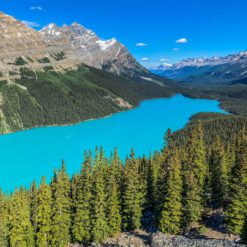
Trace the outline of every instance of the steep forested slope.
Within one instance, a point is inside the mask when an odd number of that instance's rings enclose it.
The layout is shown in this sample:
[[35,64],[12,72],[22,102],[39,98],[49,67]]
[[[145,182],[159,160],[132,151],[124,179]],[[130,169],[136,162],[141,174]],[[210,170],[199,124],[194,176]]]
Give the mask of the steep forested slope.
[[78,122],[83,120],[101,117],[137,106],[140,100],[149,98],[170,96],[173,92],[172,86],[162,87],[154,83],[142,81],[138,82],[114,75],[85,65],[81,65],[75,70],[69,70],[61,72],[57,72],[50,68],[45,71],[33,71],[23,65],[20,69],[20,78],[16,78],[13,82],[0,81],[0,96],[1,94],[0,116],[1,132],[7,132],[36,126],[60,124],[69,124]]

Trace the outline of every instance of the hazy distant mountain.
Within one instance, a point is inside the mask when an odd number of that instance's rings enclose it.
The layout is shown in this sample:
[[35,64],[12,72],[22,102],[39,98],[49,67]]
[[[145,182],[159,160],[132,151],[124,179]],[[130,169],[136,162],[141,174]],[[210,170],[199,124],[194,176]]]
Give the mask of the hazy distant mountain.
[[175,79],[185,82],[205,84],[224,83],[229,83],[238,80],[238,81],[243,80],[244,82],[247,77],[247,50],[239,53],[223,57],[201,58],[191,58],[183,60],[181,62],[171,65],[163,65],[150,69],[152,72],[164,77]]

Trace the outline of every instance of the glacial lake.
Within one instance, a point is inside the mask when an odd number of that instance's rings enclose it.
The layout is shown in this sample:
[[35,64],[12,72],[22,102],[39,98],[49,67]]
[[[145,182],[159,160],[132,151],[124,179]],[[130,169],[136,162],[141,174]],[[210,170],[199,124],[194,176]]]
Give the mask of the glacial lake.
[[170,128],[174,131],[183,128],[186,124],[191,116],[200,112],[211,112],[226,113],[219,106],[217,101],[201,99],[193,99],[185,97],[181,95],[177,95],[170,98],[143,101],[140,106],[135,109],[115,114],[109,117],[83,122],[72,126],[54,127],[45,127],[28,130],[0,136],[0,187],[6,192],[13,191],[15,187],[22,185],[27,186],[35,179],[39,182],[43,174],[49,179],[52,177],[54,168],[60,168],[62,159],[65,161],[69,174],[79,171],[83,160],[84,151],[89,149],[94,150],[96,146],[103,146],[107,156],[117,147],[121,158],[124,159],[129,153],[133,146],[137,156],[160,150],[163,144],[163,137],[167,129]]

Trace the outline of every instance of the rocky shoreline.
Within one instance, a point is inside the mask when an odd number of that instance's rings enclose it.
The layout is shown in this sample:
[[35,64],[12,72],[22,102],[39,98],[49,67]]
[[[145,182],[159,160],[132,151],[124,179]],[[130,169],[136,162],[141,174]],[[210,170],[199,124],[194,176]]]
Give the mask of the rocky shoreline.
[[184,236],[179,235],[177,236],[166,235],[160,232],[156,232],[152,234],[146,232],[141,230],[133,232],[129,232],[123,233],[113,238],[110,238],[103,243],[99,245],[95,243],[92,243],[86,246],[76,245],[71,245],[68,247],[242,247],[247,246],[233,241],[221,239],[191,238]]

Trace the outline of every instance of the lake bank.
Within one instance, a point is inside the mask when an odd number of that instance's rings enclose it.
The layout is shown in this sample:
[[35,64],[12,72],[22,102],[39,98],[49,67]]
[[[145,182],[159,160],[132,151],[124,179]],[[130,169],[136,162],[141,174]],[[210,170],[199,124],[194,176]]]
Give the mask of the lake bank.
[[174,131],[183,128],[187,123],[192,115],[201,112],[214,112],[225,113],[219,106],[219,102],[210,100],[188,98],[181,95],[177,95],[170,98],[147,100],[140,103],[139,107],[103,118],[95,120],[87,121],[74,125],[61,127],[46,127],[33,129],[0,136],[0,143],[1,147],[0,154],[0,186],[5,190],[11,190],[16,186],[23,185],[28,186],[35,179],[40,180],[41,176],[45,175],[49,178],[52,176],[54,168],[60,167],[62,158],[64,160],[70,174],[79,170],[83,157],[84,150],[94,150],[96,146],[103,146],[107,155],[117,146],[121,158],[124,159],[133,146],[137,156],[148,155],[148,154],[161,149],[163,142],[163,136],[168,127]]

